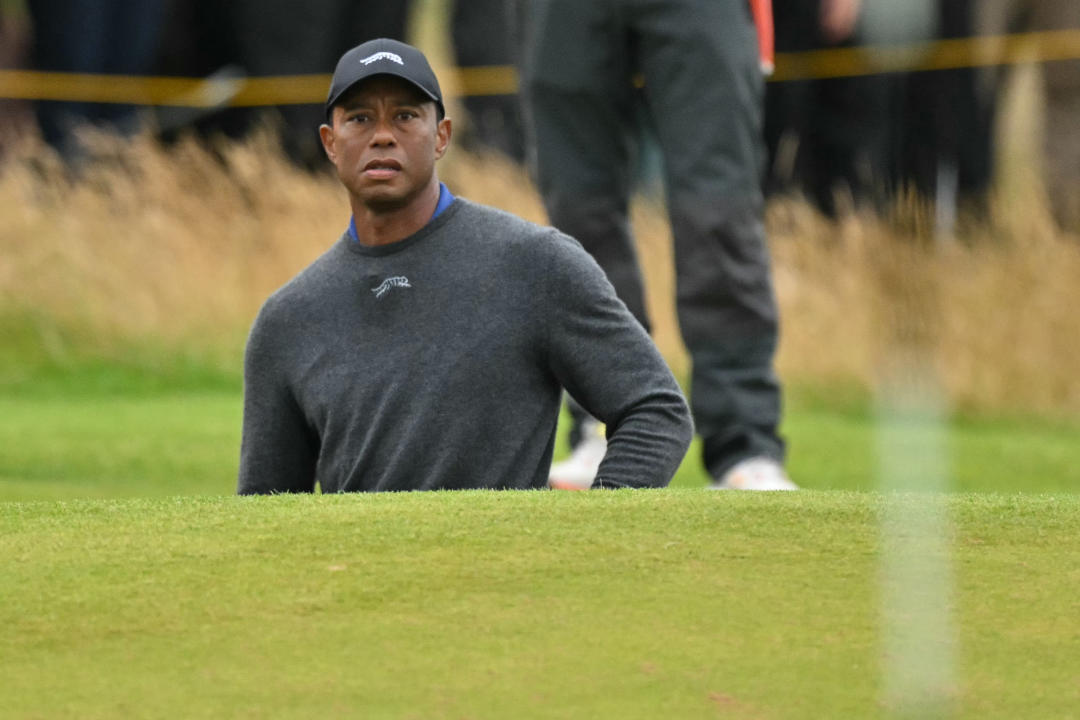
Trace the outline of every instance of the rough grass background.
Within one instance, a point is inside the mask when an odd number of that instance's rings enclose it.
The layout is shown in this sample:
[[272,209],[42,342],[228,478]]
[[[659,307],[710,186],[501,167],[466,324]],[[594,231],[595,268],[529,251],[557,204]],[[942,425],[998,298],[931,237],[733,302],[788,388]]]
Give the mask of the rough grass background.
[[[191,140],[166,149],[145,138],[122,145],[99,140],[99,160],[74,184],[44,147],[28,142],[10,150],[0,170],[0,329],[8,340],[0,351],[0,386],[12,386],[28,362],[71,363],[73,357],[129,354],[133,347],[156,344],[237,372],[247,328],[264,298],[327,248],[345,228],[349,211],[344,192],[330,175],[312,176],[290,167],[266,135],[209,152]],[[1020,73],[1002,115],[999,179],[988,222],[962,222],[954,236],[935,237],[932,212],[915,198],[901,198],[888,218],[858,213],[830,223],[798,199],[772,202],[766,214],[782,321],[778,368],[792,385],[872,391],[893,358],[913,355],[932,372],[949,408],[971,411],[1017,411],[1074,416],[1080,414],[1080,282],[1080,239],[1060,232],[1049,217],[1034,158],[1037,122],[1029,108],[1037,104],[1036,75]],[[633,212],[658,343],[677,373],[687,370],[674,313],[671,243],[664,211],[658,201],[638,200]],[[440,165],[440,173],[456,193],[544,223],[543,209],[525,171],[500,159],[453,151]]]
[[[106,160],[89,170],[81,183],[71,184],[41,147],[23,147],[0,171],[0,319],[7,334],[60,365],[73,353],[109,353],[114,346],[153,342],[200,354],[232,368],[239,362],[245,331],[263,299],[332,243],[348,221],[347,199],[332,177],[307,175],[288,166],[267,139],[223,148],[222,161],[190,141],[165,150],[148,140],[103,149]],[[872,388],[884,359],[913,349],[930,361],[951,406],[977,410],[1022,410],[1074,415],[1080,412],[1080,327],[1074,311],[1080,304],[1080,241],[1057,231],[1034,194],[1027,203],[997,202],[992,223],[968,227],[958,238],[935,239],[925,212],[910,200],[889,220],[858,214],[832,224],[799,201],[777,201],[768,208],[768,225],[783,325],[778,367],[787,381]],[[659,344],[678,372],[686,367],[674,317],[670,238],[661,206],[640,200],[634,212]],[[495,158],[480,158],[457,152],[442,163],[441,173],[457,194],[544,222],[544,215],[530,181],[520,169]]]

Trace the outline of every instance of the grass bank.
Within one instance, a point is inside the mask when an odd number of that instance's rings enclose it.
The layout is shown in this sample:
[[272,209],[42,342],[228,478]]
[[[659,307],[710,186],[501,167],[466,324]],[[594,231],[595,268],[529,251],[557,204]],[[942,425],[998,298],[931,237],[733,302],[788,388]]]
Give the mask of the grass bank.
[[[0,714],[7,718],[102,717],[250,717],[548,718],[553,717],[809,718],[881,716],[884,660],[879,627],[881,520],[891,502],[918,509],[920,497],[850,493],[736,494],[670,490],[649,492],[544,493],[468,493],[105,501],[0,504],[0,671],[5,679]],[[958,718],[1068,717],[1077,705],[1077,549],[1080,545],[1080,498],[1073,496],[959,495],[948,498],[946,544],[953,570],[946,598],[955,666],[943,708]]]

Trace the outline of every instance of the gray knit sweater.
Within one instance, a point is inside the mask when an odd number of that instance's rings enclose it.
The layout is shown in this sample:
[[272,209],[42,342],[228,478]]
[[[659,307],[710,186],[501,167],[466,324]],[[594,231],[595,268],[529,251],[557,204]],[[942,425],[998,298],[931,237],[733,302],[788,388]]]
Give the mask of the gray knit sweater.
[[609,445],[596,484],[605,487],[666,486],[685,452],[693,431],[684,397],[652,341],[619,300],[599,267],[574,239],[497,210],[459,199],[415,235],[388,246],[366,247],[346,236],[266,301],[253,326],[246,350],[243,431],[238,493],[313,492],[316,482],[323,492],[487,488],[543,488],[547,481],[563,387],[608,426]]

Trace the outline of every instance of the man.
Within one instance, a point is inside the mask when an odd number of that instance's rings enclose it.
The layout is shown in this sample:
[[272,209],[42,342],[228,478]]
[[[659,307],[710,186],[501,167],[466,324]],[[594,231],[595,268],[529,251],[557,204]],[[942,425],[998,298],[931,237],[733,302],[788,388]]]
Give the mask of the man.
[[[783,470],[784,444],[776,433],[780,417],[780,387],[771,367],[777,340],[777,314],[764,235],[761,179],[764,157],[761,126],[763,84],[755,29],[748,0],[535,0],[526,5],[526,57],[522,67],[528,121],[540,189],[552,224],[578,239],[597,260],[632,313],[648,328],[642,283],[630,229],[628,206],[633,182],[635,77],[644,79],[644,97],[661,145],[669,211],[674,237],[680,327],[693,364],[691,402],[698,431],[703,439],[704,462],[717,487],[766,490],[795,488]],[[557,482],[588,481],[596,471],[597,439],[593,438],[551,473]]]
[[436,161],[445,154],[452,135],[437,80],[422,53],[403,43],[381,38],[349,50],[337,64],[326,106],[328,122],[319,128],[323,146],[349,196],[353,215],[348,232],[326,253],[268,299],[252,327],[245,360],[245,401],[238,493],[312,492],[317,484],[323,492],[484,488],[545,488],[563,387],[609,426],[609,449],[594,486],[608,488],[667,485],[688,446],[693,430],[684,398],[655,346],[613,292],[602,271],[572,238],[493,209],[454,198],[435,173]]

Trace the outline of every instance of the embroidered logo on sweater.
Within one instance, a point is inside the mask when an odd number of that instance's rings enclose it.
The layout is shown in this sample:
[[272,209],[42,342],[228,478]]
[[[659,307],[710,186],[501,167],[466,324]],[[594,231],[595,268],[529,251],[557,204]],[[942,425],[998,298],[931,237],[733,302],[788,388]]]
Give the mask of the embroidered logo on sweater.
[[378,52],[365,58],[360,61],[363,65],[368,65],[380,60],[390,60],[400,65],[404,65],[402,58],[398,54],[382,51],[384,52]]
[[407,277],[403,276],[396,276],[385,279],[378,287],[370,289],[377,298],[381,298],[393,288],[410,288],[412,287]]

